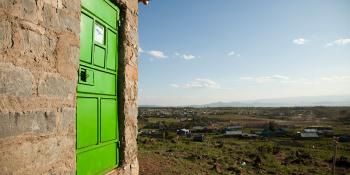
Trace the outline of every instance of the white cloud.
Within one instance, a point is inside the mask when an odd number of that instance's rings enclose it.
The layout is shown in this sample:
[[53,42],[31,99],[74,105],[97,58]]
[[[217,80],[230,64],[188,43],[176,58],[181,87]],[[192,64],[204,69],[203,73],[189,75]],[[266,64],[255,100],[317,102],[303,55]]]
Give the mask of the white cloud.
[[293,40],[293,43],[297,45],[302,45],[307,44],[305,43],[309,41],[304,38],[297,38]]
[[140,47],[139,46],[138,51],[139,53],[143,53],[145,51]]
[[231,51],[227,54],[228,57],[237,56],[235,57],[240,57],[240,54],[233,51]]
[[161,51],[153,50],[149,51],[147,51],[147,54],[154,58],[160,59],[164,59],[168,57]]
[[265,76],[249,77],[240,77],[240,80],[243,80],[254,81],[258,83],[272,82],[277,81],[285,81],[290,79],[289,77],[276,74],[276,75],[269,76]]
[[186,60],[191,60],[197,58],[193,55],[189,54],[183,54],[181,57]]
[[220,85],[214,81],[209,79],[204,79],[198,78],[190,82],[186,83],[182,85],[175,84],[171,84],[170,86],[176,88],[220,88]]
[[311,79],[307,78],[290,78],[286,76],[275,74],[277,75],[267,76],[262,76],[250,77],[252,76],[244,77],[243,77],[238,78],[243,81],[249,81],[257,83],[275,83],[292,84],[296,84],[313,85],[323,83],[349,83],[350,81],[350,75],[343,75],[314,78]]
[[326,81],[350,81],[350,75],[347,75],[343,76],[336,76],[326,77],[322,77],[321,80]]
[[175,52],[174,55],[174,57],[183,58],[181,59],[187,60],[191,60],[195,59],[200,58],[199,56],[195,56],[195,55],[188,53],[190,54],[184,54],[186,53],[182,54],[178,52]]
[[287,80],[290,78],[285,76],[279,75],[274,75],[271,77],[277,79]]
[[327,47],[334,46],[338,46],[350,44],[350,38],[340,38],[342,39],[338,39],[332,42],[326,44],[325,46]]
[[170,84],[171,87],[177,88],[181,87],[177,84]]
[[195,55],[188,53],[190,54],[181,54],[177,52],[174,53],[175,57],[181,58],[188,61],[188,60],[192,60],[198,58],[200,57],[198,56],[193,56]]
[[230,56],[234,56],[235,54],[235,52],[233,51],[230,52],[226,55]]
[[207,79],[200,79],[198,78],[191,82],[184,85],[186,86],[183,87],[188,88],[216,88],[220,86],[215,82],[213,80]]

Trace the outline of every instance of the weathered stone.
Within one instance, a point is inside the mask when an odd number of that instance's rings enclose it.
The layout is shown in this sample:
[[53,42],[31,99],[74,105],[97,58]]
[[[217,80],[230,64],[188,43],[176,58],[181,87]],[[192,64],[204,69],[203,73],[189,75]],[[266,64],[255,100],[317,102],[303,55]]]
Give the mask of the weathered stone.
[[73,16],[70,15],[66,13],[62,10],[61,10],[59,14],[59,20],[61,29],[64,30],[70,31],[76,34],[77,35],[79,35],[80,30],[80,26],[74,25],[80,23],[79,19],[77,19]]
[[57,38],[53,37],[47,38],[49,37],[45,37],[44,40],[44,44],[43,46],[45,49],[44,55],[51,56],[53,56],[56,48],[57,42]]
[[71,133],[69,134],[74,134],[75,126],[76,112],[74,108],[63,108],[62,112],[61,121],[60,119],[61,124],[60,125],[62,130],[67,131],[65,132],[69,131]]
[[20,36],[19,41],[21,44],[20,46],[22,50],[21,49],[22,54],[27,56],[29,57],[36,58],[40,57],[44,54],[46,45],[45,46],[45,41],[48,38],[36,32],[34,32],[30,30],[19,30],[19,34]]
[[39,34],[44,35],[45,33],[45,28],[39,25],[31,23],[32,22],[25,21],[21,21],[20,25],[22,29],[30,30],[38,33]]
[[80,1],[64,0],[63,0],[63,4],[67,9],[68,10],[72,12],[80,13],[80,7],[81,9]]
[[43,20],[44,24],[46,27],[50,27],[56,30],[58,27],[59,29],[59,18],[58,14],[56,10],[51,4],[46,4],[46,2],[43,6]]
[[45,3],[48,4],[57,9],[62,9],[63,7],[63,5],[62,0],[42,0],[44,4]]
[[12,37],[11,28],[11,24],[9,22],[5,21],[1,21],[0,24],[0,49],[6,49],[10,47],[11,47],[11,41]]
[[72,53],[71,47],[75,46],[79,40],[73,37],[69,34],[65,34],[67,35],[60,35],[58,41],[56,49],[57,61],[57,69],[59,73],[62,76],[68,79],[75,80],[77,79],[77,71],[78,67],[77,63],[79,60],[77,56],[77,53]]
[[29,174],[27,175],[36,174],[46,174],[50,171],[54,174],[68,174],[66,172],[74,172],[75,168],[70,166],[76,164],[72,161],[75,161],[74,143],[74,139],[65,139],[65,137],[52,137],[48,138],[44,138],[39,140],[35,140],[30,142],[18,142],[17,144],[5,145],[1,145],[0,150],[0,166],[1,174]]
[[78,47],[72,46],[69,49],[69,53],[70,63],[74,65],[76,67],[80,66],[79,65],[80,57],[80,49]]
[[13,35],[13,46],[8,52],[10,56],[8,58],[12,63],[17,65],[21,67],[25,67],[34,70],[33,72],[38,71],[54,69],[56,66],[55,52],[56,48],[57,38],[51,35],[45,35],[45,29],[39,26],[34,24],[30,24],[29,22],[24,22],[17,26],[13,27],[16,31]]
[[21,113],[17,112],[13,113],[12,112],[8,113],[0,113],[0,117],[1,121],[0,126],[0,138],[3,138],[11,136],[16,136],[22,134],[28,133],[45,134],[51,133],[55,128],[56,124],[56,116],[54,112],[38,111],[34,111],[36,112],[29,112]]
[[22,97],[27,97],[32,95],[32,85],[33,77],[31,73],[27,70],[20,68],[18,68],[8,64],[1,64],[0,62],[0,94],[4,94]]
[[7,2],[3,2],[1,6],[4,6],[7,12],[12,16],[29,21],[36,23],[38,22],[38,18],[40,15],[41,11],[39,11],[36,5],[36,0],[10,0]]
[[34,12],[35,14],[36,8],[36,1],[34,0],[22,0],[22,5],[24,14],[22,15],[27,16],[29,16],[33,14]]
[[14,1],[15,0],[0,0],[0,8],[5,9],[7,9],[11,6],[9,5],[13,5]]
[[51,75],[47,75],[45,78],[40,81],[38,88],[38,92],[40,96],[44,95],[45,96],[53,96],[65,98],[66,97],[70,94],[73,94],[75,90],[75,86],[74,88],[75,83],[71,80],[66,80],[62,78]]
[[[77,72],[79,65],[79,41],[81,0],[0,0],[0,104],[0,174],[75,174],[76,162],[75,145],[76,141],[75,128],[75,117]],[[114,174],[138,174],[137,149],[136,139],[137,135],[137,86],[138,74],[137,70],[138,42],[137,26],[138,14],[138,0],[112,0],[121,10],[121,25],[118,30],[119,39],[119,56],[118,83],[120,101],[118,108],[120,112],[121,152],[122,158],[120,167],[113,170]]]
[[[38,0],[22,0],[24,4],[25,3],[26,3],[23,10],[22,11],[22,18],[28,21],[32,21],[32,22],[37,24],[40,21],[42,21],[42,10],[39,10],[38,5],[37,7],[37,2]],[[27,1],[25,2],[23,1]]]

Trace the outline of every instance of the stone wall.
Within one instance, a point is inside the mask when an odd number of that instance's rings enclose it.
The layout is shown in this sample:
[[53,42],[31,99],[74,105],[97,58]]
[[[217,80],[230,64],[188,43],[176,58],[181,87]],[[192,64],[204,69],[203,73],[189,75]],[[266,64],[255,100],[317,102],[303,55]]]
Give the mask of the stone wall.
[[110,174],[129,174],[136,175],[139,173],[139,169],[137,155],[137,144],[136,139],[138,130],[137,127],[137,121],[138,105],[137,101],[138,83],[138,0],[114,0],[116,4],[121,10],[121,26],[119,30],[120,43],[119,48],[119,60],[118,81],[119,111],[121,135],[122,159],[121,168],[111,172]]
[[[77,71],[79,64],[80,0],[0,0],[0,170],[1,174],[75,174],[75,137],[75,115]],[[137,131],[137,47],[138,40],[137,29],[137,14],[138,8],[137,0],[116,0],[116,4],[121,8],[122,25],[119,34],[121,38],[120,48],[118,87],[121,131],[122,155],[122,166],[114,171],[110,174],[138,174],[137,149],[136,139]]]
[[120,18],[121,16],[121,26],[119,30],[120,45],[119,46],[119,59],[118,86],[119,89],[118,94],[120,102],[118,105],[120,106],[119,111],[120,123],[122,123],[121,128],[122,131],[121,136],[121,145],[123,150],[122,157],[122,163],[121,168],[116,171],[112,172],[112,174],[133,174],[137,175],[139,171],[139,166],[137,158],[137,144],[136,140],[137,134],[137,106],[138,108],[137,100],[138,78],[138,4],[138,0],[114,0],[121,11]]

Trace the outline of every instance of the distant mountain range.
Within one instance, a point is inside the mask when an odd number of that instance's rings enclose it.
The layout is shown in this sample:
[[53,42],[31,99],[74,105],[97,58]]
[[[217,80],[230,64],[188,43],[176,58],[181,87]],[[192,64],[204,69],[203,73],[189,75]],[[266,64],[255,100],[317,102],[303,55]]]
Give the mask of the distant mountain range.
[[271,99],[249,100],[242,101],[222,102],[218,102],[202,105],[195,105],[192,107],[278,107],[301,106],[350,106],[350,95],[334,95],[330,96],[311,96],[297,97],[281,98]]
[[[216,102],[207,104],[199,105],[187,105],[185,106],[196,107],[283,107],[306,106],[350,106],[350,95],[332,95],[328,96],[306,96],[300,97],[278,98],[270,99],[248,100],[239,101],[223,102]],[[161,107],[161,105],[141,105],[141,107]],[[179,107],[185,107],[183,106],[176,106]]]

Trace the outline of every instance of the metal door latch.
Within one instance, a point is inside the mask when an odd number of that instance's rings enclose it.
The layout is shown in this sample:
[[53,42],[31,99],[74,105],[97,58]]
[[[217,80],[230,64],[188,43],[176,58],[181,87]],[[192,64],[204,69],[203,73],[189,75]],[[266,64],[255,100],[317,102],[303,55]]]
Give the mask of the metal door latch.
[[86,69],[81,68],[83,69],[80,70],[80,74],[79,77],[80,75],[80,80],[84,82],[86,82],[88,77],[88,75]]
[[80,68],[78,74],[79,78],[78,76],[79,81],[78,82],[82,84],[89,85],[94,85],[94,72],[91,70],[84,68]]

